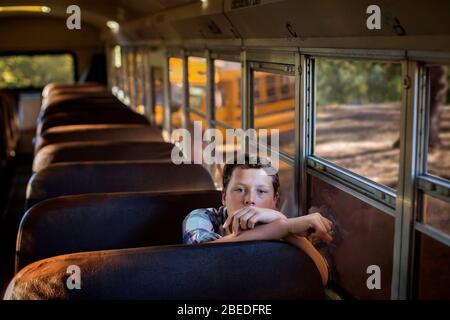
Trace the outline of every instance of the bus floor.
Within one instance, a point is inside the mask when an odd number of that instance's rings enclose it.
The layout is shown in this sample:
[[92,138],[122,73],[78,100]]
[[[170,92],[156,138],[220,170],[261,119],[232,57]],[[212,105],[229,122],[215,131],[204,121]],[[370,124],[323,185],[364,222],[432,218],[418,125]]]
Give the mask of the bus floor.
[[4,188],[4,194],[2,194],[1,205],[2,214],[0,224],[0,293],[2,298],[10,279],[11,280],[14,274],[15,249],[17,233],[20,222],[25,210],[25,199],[27,183],[32,174],[32,155],[26,155],[18,154],[13,160],[8,169],[6,181],[2,181],[7,185]]

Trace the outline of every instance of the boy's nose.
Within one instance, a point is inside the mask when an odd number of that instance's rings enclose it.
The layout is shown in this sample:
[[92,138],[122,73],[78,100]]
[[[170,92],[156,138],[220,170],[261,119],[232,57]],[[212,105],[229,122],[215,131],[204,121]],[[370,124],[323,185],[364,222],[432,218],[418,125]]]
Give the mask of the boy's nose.
[[255,202],[251,200],[246,200],[245,203],[246,206],[254,206],[255,204]]
[[247,206],[253,206],[255,205],[255,201],[253,196],[252,193],[248,193],[245,198],[244,200],[244,204]]

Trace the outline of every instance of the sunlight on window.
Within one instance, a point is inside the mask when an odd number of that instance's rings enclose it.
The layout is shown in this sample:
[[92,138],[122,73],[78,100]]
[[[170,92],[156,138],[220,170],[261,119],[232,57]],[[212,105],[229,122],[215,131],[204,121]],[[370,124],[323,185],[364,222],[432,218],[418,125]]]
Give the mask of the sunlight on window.
[[72,83],[74,80],[74,66],[73,57],[69,54],[50,54],[48,55],[27,55],[5,56],[0,57],[0,88],[43,88],[47,83],[55,82]]

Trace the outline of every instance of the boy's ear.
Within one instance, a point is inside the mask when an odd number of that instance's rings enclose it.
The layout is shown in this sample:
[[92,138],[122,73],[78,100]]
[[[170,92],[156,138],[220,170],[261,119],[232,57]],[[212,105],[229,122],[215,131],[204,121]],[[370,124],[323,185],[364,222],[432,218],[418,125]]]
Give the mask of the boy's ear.
[[222,191],[222,205],[225,206],[226,204],[226,193],[223,189]]
[[276,208],[278,208],[280,203],[280,199],[279,192],[277,192],[274,197],[275,205]]

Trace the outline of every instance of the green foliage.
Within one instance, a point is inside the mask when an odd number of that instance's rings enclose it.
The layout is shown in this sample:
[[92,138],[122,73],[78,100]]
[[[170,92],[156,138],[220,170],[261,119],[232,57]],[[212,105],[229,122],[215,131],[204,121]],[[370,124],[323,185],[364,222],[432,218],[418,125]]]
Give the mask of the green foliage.
[[51,82],[64,82],[68,83],[73,82],[74,66],[72,56],[68,54],[58,54],[56,55],[27,55],[5,56],[0,56],[0,88],[40,88]]
[[324,59],[316,59],[316,83],[317,105],[338,104],[356,104],[379,103],[391,101],[399,101],[401,98],[402,84],[401,77],[401,64],[360,61],[355,61]]

